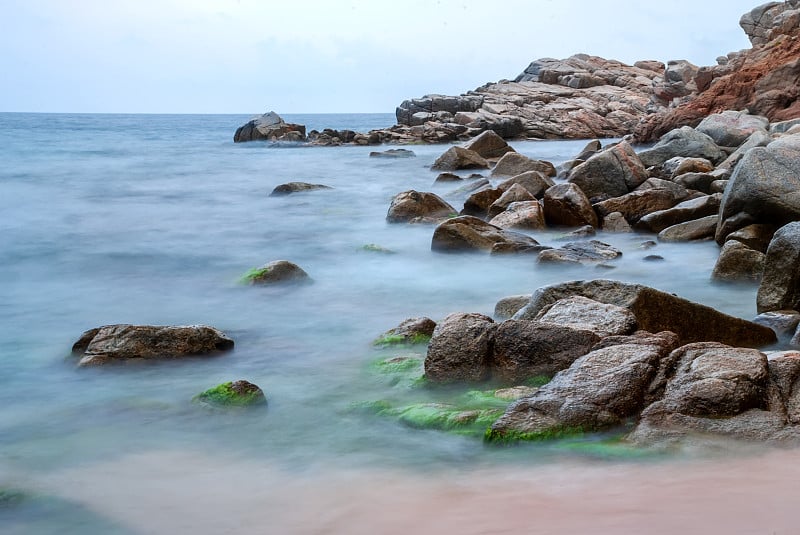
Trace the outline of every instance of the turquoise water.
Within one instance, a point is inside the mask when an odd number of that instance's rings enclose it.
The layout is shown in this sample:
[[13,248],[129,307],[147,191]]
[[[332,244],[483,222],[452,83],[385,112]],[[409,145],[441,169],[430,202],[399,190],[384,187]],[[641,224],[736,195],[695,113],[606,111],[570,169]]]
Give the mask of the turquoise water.
[[[604,277],[649,284],[746,318],[755,315],[754,286],[711,285],[708,278],[719,248],[713,243],[659,245],[655,251],[639,249],[645,235],[600,235],[625,252],[616,270],[538,266],[529,258],[441,255],[430,252],[431,226],[386,225],[384,218],[392,195],[408,189],[434,191],[447,197],[452,187],[431,185],[437,174],[428,168],[444,146],[412,146],[417,158],[390,160],[367,157],[374,147],[276,148],[264,143],[234,144],[231,135],[248,116],[0,114],[0,328],[0,484],[52,491],[41,478],[101,463],[114,463],[143,452],[176,451],[216,457],[222,454],[300,474],[330,466],[361,476],[388,467],[413,474],[559,462],[581,454],[541,445],[503,450],[484,447],[480,439],[419,430],[349,410],[353,403],[388,398],[401,402],[434,399],[434,394],[396,390],[369,371],[373,360],[397,355],[399,351],[374,349],[369,342],[407,317],[425,315],[437,320],[456,310],[491,313],[498,299],[562,280]],[[70,346],[84,330],[107,323],[208,324],[224,330],[237,342],[234,352],[219,357],[147,366],[77,370],[69,356]],[[191,403],[192,396],[221,382],[243,378],[262,386],[270,400],[268,410],[231,415],[206,412]],[[313,285],[280,289],[241,287],[236,280],[249,269],[277,259],[292,259],[314,278]],[[58,505],[45,520],[31,508],[16,509],[14,524],[22,530],[36,517],[37,533],[75,519],[75,532],[107,532],[108,520]],[[393,124],[392,114],[285,116],[313,128],[366,129]],[[514,142],[520,153],[558,163],[581,151],[584,141]],[[323,183],[335,189],[275,198],[267,196],[274,186],[290,180]],[[376,244],[396,252],[388,256],[362,250],[365,244]],[[556,231],[534,234],[543,244],[557,237]],[[641,259],[656,252],[666,259],[657,265]],[[456,207],[464,199],[448,198]],[[225,473],[225,461],[214,469]]]

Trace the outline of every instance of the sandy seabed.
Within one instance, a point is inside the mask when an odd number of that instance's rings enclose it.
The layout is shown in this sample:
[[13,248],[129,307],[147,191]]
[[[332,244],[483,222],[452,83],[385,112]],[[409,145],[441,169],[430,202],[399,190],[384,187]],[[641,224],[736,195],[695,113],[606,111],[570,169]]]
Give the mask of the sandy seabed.
[[256,461],[171,451],[152,451],[54,472],[35,481],[40,489],[77,503],[137,533],[404,534],[584,534],[760,534],[779,535],[800,533],[800,450],[771,450],[755,455],[642,463],[595,461],[559,462],[538,467],[509,467],[425,474],[394,470],[339,471],[335,468],[306,469],[298,475]]

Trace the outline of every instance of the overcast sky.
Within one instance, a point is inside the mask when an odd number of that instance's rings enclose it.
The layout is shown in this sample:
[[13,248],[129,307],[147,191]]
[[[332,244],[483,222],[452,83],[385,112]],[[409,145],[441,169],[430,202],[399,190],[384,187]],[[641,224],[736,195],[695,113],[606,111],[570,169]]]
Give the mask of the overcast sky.
[[582,52],[631,63],[641,59],[687,59],[699,65],[715,64],[715,57],[750,46],[738,23],[740,16],[760,3],[756,0],[672,0],[665,2],[574,0],[341,0],[0,0],[0,111],[73,112],[238,113],[392,112],[402,100],[430,93],[459,94],[490,81],[516,77],[532,60],[542,57],[564,58]]

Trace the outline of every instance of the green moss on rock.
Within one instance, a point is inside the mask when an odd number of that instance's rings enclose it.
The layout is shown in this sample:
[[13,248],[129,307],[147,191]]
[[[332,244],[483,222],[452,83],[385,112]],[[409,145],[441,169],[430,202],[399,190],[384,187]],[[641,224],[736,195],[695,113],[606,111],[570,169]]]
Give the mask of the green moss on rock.
[[454,405],[439,403],[420,403],[383,411],[379,414],[396,417],[398,421],[413,428],[453,431],[465,434],[473,434],[480,435],[486,427],[495,421],[502,413],[503,409],[464,409]]
[[201,402],[216,407],[246,407],[266,404],[267,400],[263,392],[258,386],[243,380],[233,382],[229,382],[218,385],[199,394],[192,399],[195,401]]
[[526,441],[543,441],[568,438],[574,438],[583,436],[586,431],[581,426],[556,426],[536,431],[526,432],[511,430],[503,431],[495,430],[491,428],[487,429],[484,436],[484,441],[491,444],[503,445]]
[[395,251],[388,249],[376,244],[367,244],[363,245],[360,249],[361,251],[377,253],[386,254],[395,254]]
[[0,510],[13,507],[28,499],[30,496],[23,491],[11,488],[4,488],[0,487]]
[[430,340],[432,336],[418,333],[408,336],[392,334],[381,336],[373,342],[373,345],[381,347],[404,345],[414,345],[427,344]]

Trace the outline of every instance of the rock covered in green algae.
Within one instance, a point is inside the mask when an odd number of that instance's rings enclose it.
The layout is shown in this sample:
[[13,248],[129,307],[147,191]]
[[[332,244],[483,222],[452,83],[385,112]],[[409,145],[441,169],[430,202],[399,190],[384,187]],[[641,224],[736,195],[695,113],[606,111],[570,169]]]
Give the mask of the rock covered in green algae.
[[266,405],[267,401],[263,391],[256,385],[245,380],[236,380],[238,381],[224,383],[203,392],[194,397],[193,400],[215,407],[225,408],[230,407],[247,407],[261,405]]
[[260,267],[252,269],[243,275],[239,282],[244,284],[257,285],[285,284],[290,283],[304,283],[312,281],[309,276],[301,267],[287,260],[277,260]]
[[372,343],[377,346],[404,345],[424,344],[429,342],[436,326],[435,322],[429,318],[425,317],[419,317],[406,319],[397,326],[384,333]]

